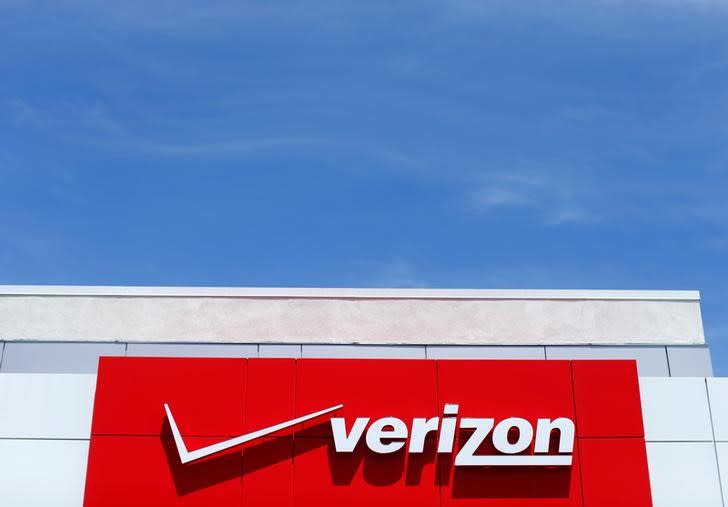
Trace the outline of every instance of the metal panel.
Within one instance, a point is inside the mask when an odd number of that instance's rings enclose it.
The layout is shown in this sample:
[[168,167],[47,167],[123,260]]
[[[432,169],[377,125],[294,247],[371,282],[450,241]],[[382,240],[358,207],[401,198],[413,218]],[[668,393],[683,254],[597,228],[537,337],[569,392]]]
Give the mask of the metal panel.
[[690,346],[682,347],[667,347],[667,351],[670,370],[670,375],[674,377],[713,377],[713,369],[709,347],[701,346],[692,347]]
[[710,402],[710,406],[712,415],[715,440],[719,441],[728,442],[728,378],[708,378],[707,383]]
[[259,357],[276,358],[300,358],[302,353],[302,345],[276,344],[261,344],[259,347]]
[[699,442],[647,442],[647,450],[654,507],[723,507],[718,472],[714,443]]
[[4,353],[5,342],[0,342],[0,369],[2,366],[2,360]]
[[669,377],[669,372],[665,347],[659,346],[611,346],[607,347],[597,346],[562,347],[556,346],[546,346],[546,359],[636,359],[639,375],[644,376]]
[[515,346],[427,346],[427,357],[434,359],[545,359],[545,347]]
[[118,343],[82,343],[70,342],[66,343],[52,342],[7,342],[3,357],[2,372],[7,373],[96,373],[97,369],[99,356],[123,356],[125,351],[125,345]]
[[0,440],[0,504],[4,507],[80,507],[83,502],[84,488],[89,441],[53,440]]
[[426,355],[425,346],[388,346],[384,345],[380,346],[374,345],[302,345],[302,357],[307,358],[371,358],[424,359]]
[[649,378],[641,377],[640,383],[645,433],[645,440],[650,441],[712,441],[713,439],[705,378]]
[[718,442],[716,445],[716,450],[718,459],[718,463],[724,503],[728,497],[728,442]]
[[258,344],[179,344],[173,343],[169,344],[153,343],[128,343],[126,356],[161,357],[258,357]]
[[4,374],[0,375],[0,438],[46,438],[89,439],[90,433],[96,377],[91,374]]

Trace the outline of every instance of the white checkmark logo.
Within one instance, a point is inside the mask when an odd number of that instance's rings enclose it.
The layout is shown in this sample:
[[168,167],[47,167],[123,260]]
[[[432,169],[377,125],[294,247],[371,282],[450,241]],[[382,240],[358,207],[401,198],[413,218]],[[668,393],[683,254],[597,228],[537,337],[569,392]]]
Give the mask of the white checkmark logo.
[[185,464],[203,458],[246,443],[256,439],[313,419],[342,408],[343,404],[336,405],[313,413],[258,430],[192,451],[188,451],[169,406],[166,402],[164,406],[169,422],[177,449],[182,463]]

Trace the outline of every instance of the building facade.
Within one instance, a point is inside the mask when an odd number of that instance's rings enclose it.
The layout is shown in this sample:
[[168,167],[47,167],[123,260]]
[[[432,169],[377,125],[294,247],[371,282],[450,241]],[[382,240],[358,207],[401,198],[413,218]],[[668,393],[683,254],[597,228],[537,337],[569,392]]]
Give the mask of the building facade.
[[[728,490],[728,379],[715,378],[702,324],[699,293],[691,291],[546,291],[379,289],[294,289],[43,287],[0,286],[0,506],[52,505],[69,507],[126,504],[179,505],[245,505],[299,505],[373,501],[425,505],[632,505],[725,507]],[[448,416],[461,428],[484,421],[491,424],[481,447],[460,459],[465,433],[452,434],[454,450],[443,450]],[[467,414],[466,397],[484,400],[479,413]],[[434,409],[409,408],[408,402],[427,396]],[[254,434],[289,421],[289,433]],[[562,439],[539,451],[538,435]],[[156,451],[165,452],[157,468],[144,469]],[[245,378],[231,392],[216,386],[233,384],[242,370]],[[418,449],[415,418],[421,418],[422,449]],[[432,421],[432,446],[424,435],[427,417]],[[238,437],[266,439],[252,448]],[[558,431],[541,433],[539,424],[558,426]],[[325,417],[318,426],[306,427],[309,418]],[[641,455],[644,459],[644,488],[639,481]],[[525,433],[530,439],[522,450],[516,446]],[[360,439],[354,442],[358,417],[362,422]],[[567,442],[570,424],[575,423],[575,438]],[[196,423],[216,430],[194,432]],[[276,412],[287,402],[291,412]],[[289,389],[292,401],[280,402]],[[633,375],[636,397],[629,394]],[[199,401],[185,401],[192,391]],[[146,401],[154,408],[142,414]]]

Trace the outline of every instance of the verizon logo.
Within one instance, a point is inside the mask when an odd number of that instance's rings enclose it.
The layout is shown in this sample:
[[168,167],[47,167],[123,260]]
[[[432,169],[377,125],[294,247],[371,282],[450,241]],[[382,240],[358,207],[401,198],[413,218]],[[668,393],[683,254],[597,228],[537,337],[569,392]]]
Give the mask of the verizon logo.
[[[443,417],[413,418],[409,427],[402,419],[394,417],[383,417],[372,422],[370,417],[357,417],[348,429],[344,418],[332,417],[330,421],[335,450],[339,453],[352,453],[364,436],[367,449],[378,454],[387,454],[396,452],[406,447],[407,452],[415,454],[424,452],[425,441],[430,433],[437,434],[437,452],[441,454],[452,454],[457,432],[464,442],[457,453],[454,462],[455,466],[571,466],[575,434],[575,422],[563,416],[555,419],[538,418],[535,428],[527,419],[511,417],[497,421],[493,418],[458,418],[458,404],[444,404]],[[342,403],[337,405],[192,451],[188,451],[169,406],[165,404],[165,409],[182,464],[187,463],[212,455],[333,412],[343,407]],[[497,454],[484,455],[475,453],[489,437]],[[550,454],[550,446],[553,435],[558,437],[557,454]],[[533,454],[521,454],[533,445]]]
[[[408,453],[423,453],[426,437],[431,433],[438,433],[437,453],[453,453],[456,429],[473,430],[460,433],[461,438],[468,434],[455,459],[455,466],[560,466],[571,465],[575,430],[574,422],[568,418],[538,419],[536,429],[524,418],[512,417],[496,422],[494,418],[457,418],[459,406],[455,404],[445,404],[442,418],[413,418],[410,429],[403,420],[395,417],[380,418],[369,424],[370,418],[364,417],[356,418],[348,432],[343,418],[330,418],[336,452],[353,452],[366,429],[366,445],[373,452],[381,454],[393,453],[407,446]],[[480,455],[474,454],[490,435],[494,447],[501,455]],[[548,455],[551,436],[556,431],[559,437],[558,455]],[[528,449],[534,441],[535,434],[534,456],[519,454]]]

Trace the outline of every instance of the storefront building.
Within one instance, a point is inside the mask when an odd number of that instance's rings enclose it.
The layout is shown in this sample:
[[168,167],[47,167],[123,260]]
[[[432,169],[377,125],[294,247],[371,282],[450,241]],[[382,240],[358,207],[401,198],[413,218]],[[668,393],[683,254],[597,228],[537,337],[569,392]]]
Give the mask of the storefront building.
[[728,494],[728,379],[714,377],[697,291],[434,290],[426,289],[292,289],[61,287],[0,286],[0,506],[306,506],[351,505],[484,506],[686,506],[725,507]]

